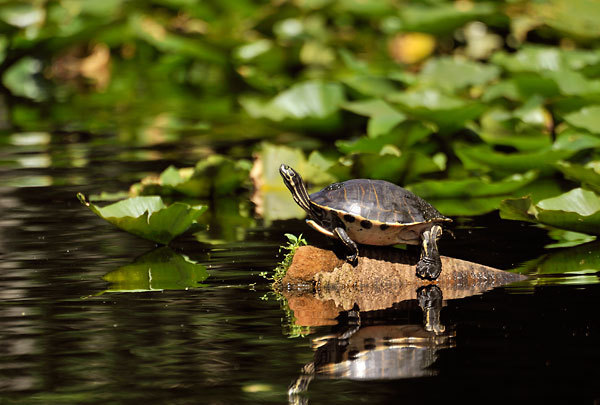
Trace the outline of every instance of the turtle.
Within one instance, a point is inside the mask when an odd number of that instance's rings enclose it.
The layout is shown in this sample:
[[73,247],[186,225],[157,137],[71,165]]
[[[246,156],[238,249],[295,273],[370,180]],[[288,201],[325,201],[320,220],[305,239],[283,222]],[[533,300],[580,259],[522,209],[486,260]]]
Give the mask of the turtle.
[[348,252],[346,260],[356,265],[359,253],[358,244],[385,246],[399,244],[421,245],[421,255],[416,267],[417,276],[424,279],[433,280],[437,279],[442,270],[441,260],[436,242],[442,233],[442,224],[453,220],[444,216],[428,202],[402,187],[383,180],[355,179],[331,184],[319,191],[309,195],[305,183],[300,175],[289,166],[282,164],[279,170],[285,184],[290,191],[294,200],[307,214],[307,223],[316,230],[330,237],[338,239],[344,244]]

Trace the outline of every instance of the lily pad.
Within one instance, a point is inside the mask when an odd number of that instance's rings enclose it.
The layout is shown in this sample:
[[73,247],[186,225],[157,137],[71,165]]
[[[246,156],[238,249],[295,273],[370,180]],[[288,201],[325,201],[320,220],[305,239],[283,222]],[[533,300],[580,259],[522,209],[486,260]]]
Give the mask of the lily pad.
[[573,247],[560,249],[553,251],[538,258],[527,262],[515,270],[523,274],[537,274],[541,275],[546,274],[593,274],[593,282],[597,283],[600,281],[596,275],[600,270],[600,242],[591,242]]
[[167,207],[159,196],[133,197],[104,207],[100,207],[87,201],[82,193],[78,193],[77,196],[81,203],[88,207],[92,212],[121,229],[138,236],[162,244],[168,244],[172,239],[188,230],[208,207],[201,205],[193,206],[183,203],[177,202]]
[[511,146],[523,151],[534,150],[551,146],[551,140],[550,131],[546,128],[551,125],[551,117],[547,110],[540,106],[533,106],[526,109],[519,109],[514,111],[510,111],[500,108],[494,108],[483,114],[480,120],[481,124],[481,130],[477,132],[481,138],[488,144]]
[[431,88],[408,91],[399,93],[393,93],[387,96],[387,100],[400,105],[402,110],[413,117],[426,121],[435,123],[441,132],[451,132],[463,126],[466,122],[474,119],[480,116],[485,107],[481,104],[443,93],[438,89]]
[[488,177],[474,177],[457,180],[431,180],[409,185],[407,188],[423,198],[446,198],[469,197],[485,197],[499,195],[507,195],[532,182],[537,176],[537,172],[532,170],[523,174],[517,174],[511,175],[500,181],[494,182]]
[[257,155],[250,175],[254,185],[254,192],[251,198],[255,205],[257,214],[261,215],[267,222],[280,219],[302,218],[306,215],[303,210],[295,204],[279,173],[280,164],[286,164],[298,171],[309,185],[323,185],[331,183],[338,179],[327,171],[334,162],[330,162],[317,152],[313,152],[307,159],[301,149],[284,146],[263,143]]
[[576,127],[585,129],[595,134],[600,134],[600,105],[594,105],[585,107],[578,111],[569,114],[564,117],[567,122]]
[[500,70],[497,66],[471,61],[467,59],[447,57],[442,57],[438,58],[434,58],[425,64],[419,76],[422,83],[451,91],[455,91],[476,85],[482,85],[496,79],[500,74]]
[[178,169],[172,166],[169,167],[158,176],[150,176],[131,186],[130,193],[135,196],[140,195],[159,195],[164,196],[176,194],[180,194],[192,197],[203,197],[229,195],[245,185],[250,169],[251,163],[246,160],[235,160],[219,155],[212,155],[199,161],[195,168],[190,167]]
[[554,170],[554,164],[560,160],[570,157],[574,151],[551,148],[545,148],[538,151],[514,153],[505,153],[496,151],[488,145],[468,145],[461,143],[456,143],[454,149],[456,154],[463,163],[464,167],[469,170],[476,169],[485,169],[493,171],[497,173],[514,173],[525,172],[531,170],[538,170],[543,173],[547,173]]
[[337,126],[340,122],[339,110],[342,104],[346,101],[344,91],[341,84],[333,82],[309,81],[299,83],[282,92],[271,100],[265,100],[251,96],[244,96],[239,99],[241,105],[252,118],[262,118],[292,126],[312,127],[318,129],[325,129]]
[[502,218],[527,221],[567,230],[593,235],[600,235],[600,197],[592,191],[576,188],[557,197],[546,199],[534,204],[529,196],[517,199],[506,199],[500,206],[500,214]]
[[400,123],[406,119],[406,115],[399,111],[383,100],[379,99],[371,99],[369,100],[365,100],[350,102],[343,105],[343,108],[358,114],[370,117],[370,119],[368,123],[367,132],[370,137],[375,137],[387,133]]
[[583,165],[567,162],[558,162],[556,166],[567,178],[581,182],[584,189],[585,188],[600,193],[600,161],[593,161]]
[[132,263],[121,267],[106,274],[103,279],[111,283],[110,288],[104,292],[137,292],[148,291],[177,290],[195,288],[209,276],[205,266],[194,262],[185,256],[176,253],[168,247],[161,247],[141,256]]
[[409,147],[428,136],[432,133],[432,130],[419,122],[412,121],[403,123],[386,134],[378,136],[374,138],[364,136],[353,140],[341,140],[336,142],[336,145],[340,151],[347,154],[352,153],[378,153],[387,145],[393,145],[401,150]]

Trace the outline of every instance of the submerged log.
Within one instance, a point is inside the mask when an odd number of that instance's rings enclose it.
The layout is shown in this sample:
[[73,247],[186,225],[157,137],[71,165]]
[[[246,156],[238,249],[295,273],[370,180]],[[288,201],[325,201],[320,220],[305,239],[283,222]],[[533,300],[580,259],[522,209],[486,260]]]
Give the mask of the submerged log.
[[298,324],[315,326],[335,323],[335,317],[342,311],[347,311],[357,305],[362,312],[388,308],[399,302],[416,299],[418,289],[435,283],[442,291],[444,300],[462,298],[483,292],[492,288],[525,279],[525,276],[462,260],[443,256],[441,257],[443,269],[439,278],[433,282],[416,277],[415,268],[418,258],[406,251],[397,249],[363,246],[356,266],[351,265],[331,251],[311,246],[302,246],[296,252],[292,263],[281,283],[281,289],[295,315]]

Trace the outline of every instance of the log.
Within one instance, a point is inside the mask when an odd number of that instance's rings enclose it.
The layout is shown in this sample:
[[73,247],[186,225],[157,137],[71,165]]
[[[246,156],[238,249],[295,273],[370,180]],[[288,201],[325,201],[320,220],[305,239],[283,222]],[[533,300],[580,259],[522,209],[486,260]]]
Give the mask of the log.
[[299,325],[312,326],[335,324],[335,319],[341,311],[351,310],[356,304],[361,311],[371,311],[389,308],[398,303],[417,298],[417,290],[431,284],[437,285],[442,291],[444,300],[461,298],[480,293],[495,287],[526,279],[527,277],[464,260],[442,256],[442,273],[436,281],[423,280],[416,276],[415,267],[419,257],[399,249],[362,246],[357,265],[353,266],[332,251],[312,246],[303,246],[297,249],[291,265],[278,288],[286,298]]

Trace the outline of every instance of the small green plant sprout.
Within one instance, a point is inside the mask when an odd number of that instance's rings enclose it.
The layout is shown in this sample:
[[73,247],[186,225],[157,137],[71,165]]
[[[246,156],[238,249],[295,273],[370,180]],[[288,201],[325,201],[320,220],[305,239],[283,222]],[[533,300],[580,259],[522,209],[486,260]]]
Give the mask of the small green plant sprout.
[[279,254],[283,250],[287,250],[282,260],[279,264],[274,270],[273,275],[270,277],[265,274],[260,274],[264,277],[277,283],[284,277],[293,260],[293,257],[296,251],[300,246],[307,245],[307,241],[303,237],[301,233],[298,237],[292,234],[285,234],[288,240],[287,245],[281,246],[279,250]]

